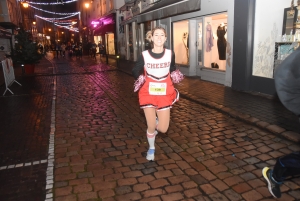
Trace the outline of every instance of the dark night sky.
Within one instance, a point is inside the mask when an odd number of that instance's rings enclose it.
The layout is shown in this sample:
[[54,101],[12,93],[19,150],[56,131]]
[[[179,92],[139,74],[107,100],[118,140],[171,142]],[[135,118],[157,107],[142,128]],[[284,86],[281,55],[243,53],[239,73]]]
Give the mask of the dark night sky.
[[[46,5],[30,4],[33,6],[40,9],[47,11],[61,13],[72,13],[77,12],[77,6],[78,0],[74,2],[61,4],[53,5]],[[45,27],[47,31],[49,27],[53,29],[51,30],[55,30],[62,29],[55,26],[53,24],[53,23],[45,21],[45,20],[37,18],[37,27],[40,33],[41,31],[42,33]],[[50,13],[49,13],[32,8],[29,9],[33,9],[35,15],[36,15],[47,18],[60,18],[68,16],[66,15],[57,15]],[[58,1],[56,0],[30,0],[39,3],[55,3]],[[78,22],[79,17],[80,16],[76,15],[74,16],[69,18],[63,19],[62,20],[73,20]],[[55,32],[50,32],[46,34],[50,34]],[[63,0],[66,1],[70,1],[68,0]],[[74,26],[78,26],[78,23],[77,25]]]
[[[43,5],[45,6],[38,5],[35,7],[40,7],[44,10],[51,11],[51,12],[66,13],[72,13],[77,11],[76,7],[77,3],[78,2],[73,2],[71,3],[67,3],[55,5]],[[44,12],[41,12],[40,15],[44,17],[62,17],[62,15],[56,15]],[[45,2],[57,2],[54,0],[48,0],[46,1],[42,1]]]

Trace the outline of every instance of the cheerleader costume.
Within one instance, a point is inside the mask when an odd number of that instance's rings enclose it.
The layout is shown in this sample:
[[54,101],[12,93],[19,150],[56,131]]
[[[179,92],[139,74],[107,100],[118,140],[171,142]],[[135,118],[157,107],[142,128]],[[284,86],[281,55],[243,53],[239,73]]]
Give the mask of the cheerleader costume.
[[174,103],[179,100],[179,92],[174,87],[170,74],[170,70],[172,55],[172,50],[165,49],[160,58],[154,58],[153,55],[154,53],[150,54],[149,50],[143,51],[142,54],[144,62],[144,70],[145,82],[139,91],[139,103],[141,108],[155,107],[158,111],[163,110],[171,108]]

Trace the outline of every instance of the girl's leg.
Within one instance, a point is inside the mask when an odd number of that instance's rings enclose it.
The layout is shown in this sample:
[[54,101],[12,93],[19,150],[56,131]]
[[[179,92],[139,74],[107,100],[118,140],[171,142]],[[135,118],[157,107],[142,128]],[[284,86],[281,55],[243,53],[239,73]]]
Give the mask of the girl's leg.
[[159,120],[157,127],[157,130],[163,133],[167,132],[168,128],[169,128],[170,116],[170,109],[165,109],[167,110],[163,110],[157,111],[158,120]]
[[149,133],[153,133],[155,132],[156,122],[156,112],[155,108],[144,108],[144,113],[146,118],[147,124],[147,128],[148,126],[147,130]]
[[155,108],[144,108],[144,111],[147,123],[147,138],[149,145],[149,150],[148,150],[146,159],[149,160],[154,160],[155,144],[155,137],[157,133],[156,129],[155,131],[156,123],[156,112]]

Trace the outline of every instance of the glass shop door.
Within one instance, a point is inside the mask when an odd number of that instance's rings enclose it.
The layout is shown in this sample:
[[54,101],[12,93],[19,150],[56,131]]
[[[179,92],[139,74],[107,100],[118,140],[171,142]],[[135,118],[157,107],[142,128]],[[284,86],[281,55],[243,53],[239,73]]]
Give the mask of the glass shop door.
[[196,25],[197,23],[197,25],[196,44],[198,52],[197,53],[197,67],[203,66],[203,24],[202,19],[197,19]]

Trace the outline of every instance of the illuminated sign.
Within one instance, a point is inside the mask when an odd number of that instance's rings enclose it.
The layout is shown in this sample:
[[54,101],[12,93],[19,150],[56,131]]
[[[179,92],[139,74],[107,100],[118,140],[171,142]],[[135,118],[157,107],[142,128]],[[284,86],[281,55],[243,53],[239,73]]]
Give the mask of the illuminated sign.
[[93,21],[90,23],[94,26],[92,27],[97,27],[98,26],[100,22],[98,21]]

